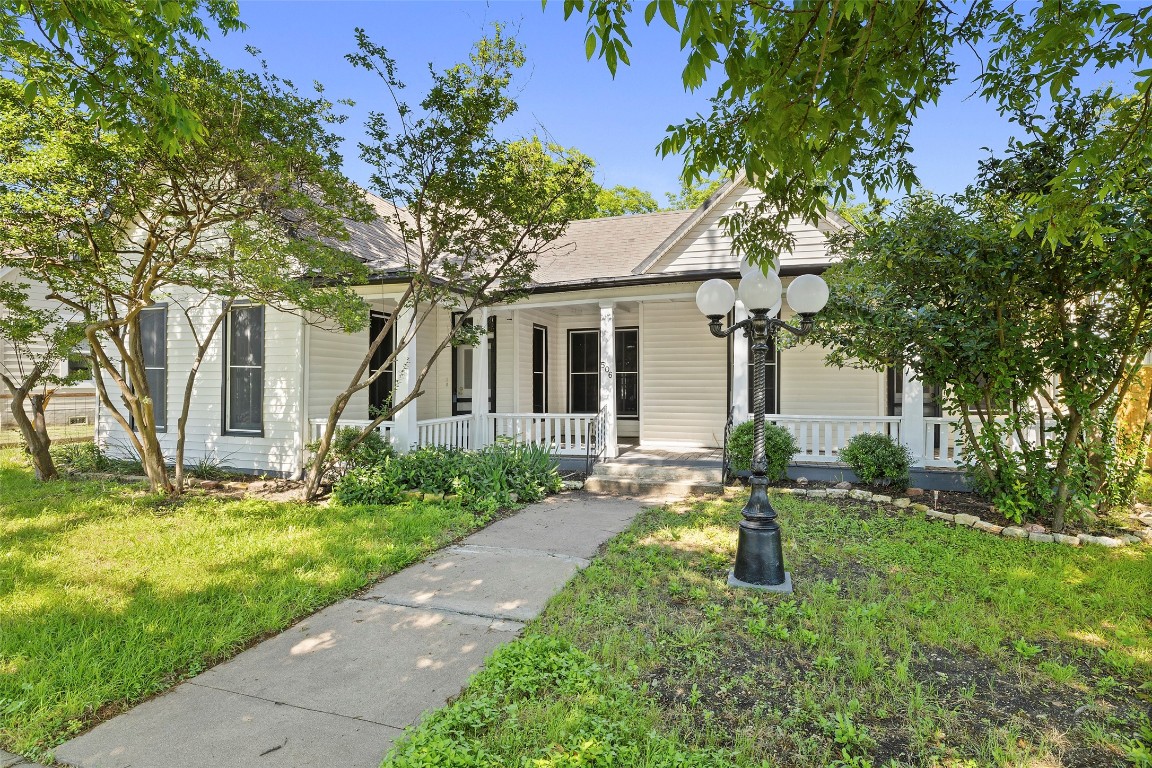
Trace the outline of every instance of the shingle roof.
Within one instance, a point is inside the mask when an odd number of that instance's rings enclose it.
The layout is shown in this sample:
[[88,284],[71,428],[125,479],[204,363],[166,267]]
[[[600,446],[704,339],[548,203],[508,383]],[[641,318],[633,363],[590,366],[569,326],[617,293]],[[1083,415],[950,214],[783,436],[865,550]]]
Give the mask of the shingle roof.
[[693,214],[690,210],[673,211],[573,221],[569,225],[563,238],[557,242],[555,251],[540,257],[534,281],[539,285],[586,282],[590,280],[631,275],[634,268]]
[[[534,281],[537,285],[579,283],[601,278],[630,276],[634,268],[692,215],[693,211],[673,211],[572,221],[564,235],[549,252],[540,257]],[[392,204],[370,193],[365,193],[368,201],[375,208],[378,218],[369,223],[348,222],[351,239],[345,246],[375,273],[387,273],[405,265],[404,244],[395,221],[396,209]],[[401,215],[408,215],[401,209]]]

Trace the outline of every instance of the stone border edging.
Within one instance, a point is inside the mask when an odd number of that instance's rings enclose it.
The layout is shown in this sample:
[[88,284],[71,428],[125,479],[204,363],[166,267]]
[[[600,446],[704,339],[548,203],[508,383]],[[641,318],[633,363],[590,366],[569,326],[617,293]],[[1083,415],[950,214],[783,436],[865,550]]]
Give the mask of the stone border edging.
[[1152,542],[1152,527],[1147,527],[1140,531],[1139,535],[1125,534],[1119,537],[1097,536],[1082,533],[1074,536],[1044,531],[1030,531],[1018,526],[999,526],[973,515],[961,513],[956,514],[940,512],[923,503],[913,502],[907,497],[894,497],[858,489],[834,489],[770,488],[769,491],[779,494],[816,498],[845,498],[888,505],[897,509],[910,509],[924,514],[927,519],[935,519],[1009,538],[1022,539],[1040,543],[1058,543],[1069,546],[1092,544],[1113,548]]

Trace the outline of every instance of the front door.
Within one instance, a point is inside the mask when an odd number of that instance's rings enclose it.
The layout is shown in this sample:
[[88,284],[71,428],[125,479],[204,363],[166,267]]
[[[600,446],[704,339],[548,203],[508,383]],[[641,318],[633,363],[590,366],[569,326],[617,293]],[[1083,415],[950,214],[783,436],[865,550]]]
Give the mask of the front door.
[[[461,344],[453,348],[452,363],[452,409],[453,415],[464,415],[472,413],[473,395],[472,391],[474,356],[474,347]],[[496,317],[489,317],[487,325],[488,333],[488,368],[489,412],[495,412],[497,343],[496,334]],[[453,313],[453,327],[458,322],[460,313]],[[465,318],[464,326],[471,326],[473,322],[472,318]]]

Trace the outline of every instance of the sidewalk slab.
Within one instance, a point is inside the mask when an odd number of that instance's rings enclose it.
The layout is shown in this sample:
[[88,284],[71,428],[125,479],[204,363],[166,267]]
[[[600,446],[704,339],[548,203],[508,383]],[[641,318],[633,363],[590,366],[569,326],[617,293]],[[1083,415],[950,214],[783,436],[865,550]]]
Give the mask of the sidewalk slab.
[[337,603],[229,661],[194,678],[196,685],[253,696],[310,710],[351,717],[399,728],[415,723],[424,710],[442,705],[450,697],[458,693],[492,650],[515,637],[523,625],[517,622],[389,605],[357,599]]
[[344,768],[378,768],[382,756],[403,731],[374,723],[290,707],[259,699],[184,683],[168,693],[151,700],[57,748],[56,761],[85,768],[170,768],[174,766],[195,766],[199,768],[232,768],[242,766],[259,766],[263,768],[302,768],[306,766],[340,766]]
[[388,603],[526,621],[539,614],[551,596],[561,589],[586,561],[531,551],[513,551],[464,545],[448,549],[426,561],[385,579],[365,595],[365,599],[375,599]]
[[514,516],[500,521],[467,538],[465,544],[539,551],[588,559],[594,557],[604,542],[626,529],[642,507],[634,500],[594,496],[586,494],[572,494],[557,499],[553,497]]
[[459,693],[495,648],[516,638],[527,620],[539,614],[548,599],[594,556],[605,541],[625,529],[643,506],[634,500],[567,494],[532,506],[375,585],[364,595],[334,604],[230,660],[58,747],[56,761],[85,768],[270,768],[376,767],[401,730]]

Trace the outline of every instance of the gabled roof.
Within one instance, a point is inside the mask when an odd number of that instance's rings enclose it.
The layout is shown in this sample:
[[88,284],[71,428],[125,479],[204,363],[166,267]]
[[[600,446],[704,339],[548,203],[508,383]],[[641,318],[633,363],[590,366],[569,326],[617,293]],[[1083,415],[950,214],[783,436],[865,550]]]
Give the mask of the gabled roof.
[[540,259],[533,281],[541,285],[572,283],[585,283],[593,280],[630,275],[634,266],[676,231],[693,215],[692,211],[671,211],[572,221],[569,225],[562,239],[557,242],[555,250]]
[[[715,229],[718,208],[726,209],[736,200],[750,192],[742,173],[721,187],[697,209],[668,211],[572,221],[561,238],[548,251],[539,257],[533,283],[538,287],[578,287],[619,282],[635,283],[666,276],[683,269],[667,269],[667,264],[658,264],[664,256],[675,258],[674,249],[693,245],[683,241],[690,236],[698,237],[701,229]],[[407,212],[370,193],[364,193],[379,217],[369,224],[349,222],[350,242],[345,246],[367,265],[378,278],[403,270],[407,262],[405,245],[396,222],[396,215],[407,217]],[[831,211],[816,228],[807,227],[803,230],[813,246],[823,253],[821,232],[840,229],[850,225]],[[810,262],[811,257],[799,251],[793,259],[797,266],[819,267],[826,259],[820,258]],[[729,256],[711,269],[735,271],[735,261]]]

